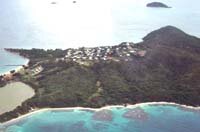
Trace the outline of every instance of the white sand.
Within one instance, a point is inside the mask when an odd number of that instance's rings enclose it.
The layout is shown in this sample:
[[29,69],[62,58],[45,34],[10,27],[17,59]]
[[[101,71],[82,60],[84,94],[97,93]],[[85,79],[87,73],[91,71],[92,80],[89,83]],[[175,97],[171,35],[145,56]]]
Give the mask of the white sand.
[[200,107],[196,107],[184,105],[176,104],[178,103],[168,102],[146,102],[148,103],[143,103],[133,104],[135,105],[131,104],[128,104],[126,107],[122,105],[116,105],[106,106],[99,108],[94,108],[80,107],[76,107],[60,108],[47,108],[39,109],[37,108],[32,110],[27,114],[21,116],[17,118],[11,120],[4,123],[2,124],[4,125],[8,125],[12,123],[17,121],[18,120],[25,118],[33,114],[39,113],[42,112],[51,110],[55,111],[66,110],[89,110],[98,111],[106,109],[109,110],[113,108],[119,107],[124,108],[134,108],[147,105],[168,105],[179,106],[187,108],[196,110],[200,110]]

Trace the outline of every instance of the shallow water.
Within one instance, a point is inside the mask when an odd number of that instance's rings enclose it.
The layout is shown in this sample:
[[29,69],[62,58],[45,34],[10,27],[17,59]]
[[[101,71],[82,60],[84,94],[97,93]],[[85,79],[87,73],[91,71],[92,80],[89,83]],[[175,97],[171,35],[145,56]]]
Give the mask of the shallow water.
[[[103,111],[110,111],[109,114],[110,115],[102,116],[101,121],[93,116],[99,112],[92,111],[74,110],[58,111],[50,110],[36,113],[29,116],[25,118],[17,120],[14,123],[10,122],[9,125],[2,126],[5,132],[66,132],[125,132],[123,131],[130,132],[200,132],[200,125],[199,127],[200,120],[200,111],[192,109],[184,109],[180,107],[171,105],[142,105],[138,107],[128,108],[120,107],[122,108],[111,108]],[[127,111],[132,111],[132,114],[127,114]],[[107,116],[110,118],[104,118]],[[136,112],[137,114],[133,113]]]
[[33,89],[29,86],[23,83],[19,82],[14,82],[9,84],[8,84],[5,86],[1,88],[0,89],[0,114],[11,111],[17,107],[17,106],[21,105],[22,102],[34,96],[35,93]]

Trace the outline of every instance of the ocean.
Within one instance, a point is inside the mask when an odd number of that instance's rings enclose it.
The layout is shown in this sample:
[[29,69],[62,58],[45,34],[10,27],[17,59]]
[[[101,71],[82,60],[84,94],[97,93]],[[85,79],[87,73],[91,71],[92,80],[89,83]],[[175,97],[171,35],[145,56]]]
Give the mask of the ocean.
[[155,105],[150,105],[144,104],[142,105],[134,106],[126,108],[127,107],[113,107],[96,111],[88,109],[80,109],[58,110],[48,110],[35,113],[28,116],[22,119],[19,119],[1,126],[1,129],[5,132],[200,132],[200,109],[196,110],[180,106],[177,106],[169,104],[161,105],[163,104]]
[[[197,0],[192,0],[188,1],[184,0],[160,0],[173,8],[167,9],[147,8],[146,5],[148,2],[152,2],[152,0],[76,0],[76,4],[71,0],[2,0],[0,7],[0,47],[25,48],[68,48],[85,46],[89,47],[103,45],[113,45],[118,44],[124,41],[139,42],[148,33],[154,30],[167,25],[175,26],[190,34],[200,37],[200,32],[198,27],[200,27],[200,13],[199,6],[200,2]],[[54,1],[57,4],[50,4]]]

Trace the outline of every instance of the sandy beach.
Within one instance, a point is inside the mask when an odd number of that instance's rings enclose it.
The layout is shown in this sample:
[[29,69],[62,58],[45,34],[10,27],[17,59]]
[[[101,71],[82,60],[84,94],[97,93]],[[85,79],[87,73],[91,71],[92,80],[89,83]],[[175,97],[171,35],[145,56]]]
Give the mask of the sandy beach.
[[94,108],[80,107],[76,107],[60,108],[48,108],[38,109],[40,108],[33,109],[28,113],[24,115],[22,115],[19,117],[3,123],[1,124],[6,126],[8,125],[18,121],[19,120],[23,119],[34,114],[47,111],[51,110],[54,111],[77,110],[90,110],[98,112],[96,111],[106,110],[104,109],[109,110],[113,108],[134,108],[143,106],[152,105],[165,105],[174,106],[190,109],[196,110],[200,110],[200,106],[196,107],[184,105],[176,104],[178,103],[168,102],[146,102],[146,103],[130,104],[126,105],[128,106],[118,105],[114,105],[106,106],[99,108]]

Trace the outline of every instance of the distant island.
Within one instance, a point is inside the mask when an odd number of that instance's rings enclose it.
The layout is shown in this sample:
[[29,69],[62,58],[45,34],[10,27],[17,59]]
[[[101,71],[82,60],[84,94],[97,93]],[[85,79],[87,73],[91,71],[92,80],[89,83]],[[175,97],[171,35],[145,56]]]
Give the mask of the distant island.
[[153,3],[149,3],[145,6],[149,7],[158,8],[172,8],[167,5],[163,3],[159,2],[151,2]]
[[52,2],[50,3],[52,4],[56,4],[58,3],[54,1]]
[[[0,122],[4,122],[17,117],[28,112],[33,109],[48,108],[74,107],[76,106],[97,108],[107,105],[120,105],[133,104],[147,102],[158,102],[162,101],[167,102],[173,102],[187,105],[196,106],[200,106],[200,39],[187,34],[173,26],[167,26],[150,33],[142,39],[145,41],[136,44],[129,42],[125,42],[115,46],[106,46],[90,48],[83,47],[76,49],[69,48],[65,50],[57,49],[53,50],[35,49],[28,50],[24,49],[6,49],[7,51],[20,54],[30,60],[28,66],[24,67],[23,71],[19,72],[13,73],[12,81],[21,81],[31,86],[35,91],[35,96],[29,99],[24,102],[14,110],[0,115]],[[8,82],[2,75],[1,78],[0,85],[2,86]]]

